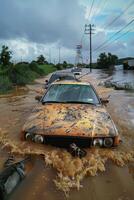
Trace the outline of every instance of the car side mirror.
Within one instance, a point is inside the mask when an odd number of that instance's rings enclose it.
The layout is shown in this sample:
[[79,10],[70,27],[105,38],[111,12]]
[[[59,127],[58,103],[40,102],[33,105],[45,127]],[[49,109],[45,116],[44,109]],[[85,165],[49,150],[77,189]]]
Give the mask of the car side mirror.
[[110,102],[109,101],[108,99],[100,98],[102,104],[105,105]]
[[41,101],[42,96],[35,96],[35,100],[40,101]]

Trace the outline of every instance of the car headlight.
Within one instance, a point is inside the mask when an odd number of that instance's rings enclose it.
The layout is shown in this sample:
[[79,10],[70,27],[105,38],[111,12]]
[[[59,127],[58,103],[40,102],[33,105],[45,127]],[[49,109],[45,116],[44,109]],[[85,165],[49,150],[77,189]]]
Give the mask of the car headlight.
[[93,140],[93,146],[97,146],[101,147],[103,144],[103,140],[99,138],[97,138]]
[[35,143],[40,143],[40,144],[44,142],[44,140],[43,136],[39,135],[35,135],[34,139]]
[[105,138],[104,141],[103,145],[104,143],[104,147],[107,147],[108,148],[113,146],[113,139],[111,138]]
[[25,139],[28,140],[33,140],[33,134],[32,134],[28,132],[25,134]]

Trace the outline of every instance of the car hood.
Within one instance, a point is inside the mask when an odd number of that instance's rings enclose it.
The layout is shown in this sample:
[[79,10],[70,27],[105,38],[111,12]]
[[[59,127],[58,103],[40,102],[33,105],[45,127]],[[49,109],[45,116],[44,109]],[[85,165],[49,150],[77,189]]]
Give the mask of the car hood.
[[104,107],[91,105],[87,104],[63,104],[55,103],[51,104],[52,103],[48,104],[42,105],[33,110],[32,114],[31,115],[25,124],[23,128],[23,131],[29,132],[46,135],[63,136],[75,136],[90,137],[113,136],[117,135],[117,131],[115,126],[110,116]]

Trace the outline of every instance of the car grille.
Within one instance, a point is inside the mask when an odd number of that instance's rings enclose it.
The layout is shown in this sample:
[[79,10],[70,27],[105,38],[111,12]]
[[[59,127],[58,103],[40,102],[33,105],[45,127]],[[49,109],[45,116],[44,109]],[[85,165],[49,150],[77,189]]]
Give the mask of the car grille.
[[45,138],[45,142],[46,144],[50,144],[54,146],[61,147],[69,147],[70,144],[75,143],[77,146],[82,147],[90,147],[92,144],[92,138],[86,137],[80,137],[76,136],[78,137],[70,136],[49,136],[51,135],[43,137]]

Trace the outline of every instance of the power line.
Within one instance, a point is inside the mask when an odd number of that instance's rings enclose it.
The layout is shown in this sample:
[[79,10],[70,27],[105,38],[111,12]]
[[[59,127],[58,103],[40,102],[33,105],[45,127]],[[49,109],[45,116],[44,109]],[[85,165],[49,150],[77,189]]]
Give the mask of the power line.
[[122,37],[126,35],[132,31],[133,31],[133,29],[129,29],[129,30],[121,35],[115,39],[114,38],[113,42],[116,41]]
[[95,1],[96,0],[93,0],[91,5],[89,13],[88,18],[90,18],[91,14]]
[[[103,4],[102,8],[100,8],[100,10],[94,15],[100,15],[100,14],[105,8],[108,2],[109,4],[109,1],[107,0],[105,0]],[[96,37],[96,35],[93,35],[93,37]]]
[[[102,8],[99,12],[99,13],[103,11],[102,10],[106,7],[106,5],[108,2],[108,0],[105,0],[105,1]],[[98,16],[98,13],[97,14]]]
[[[116,17],[108,24],[107,25],[103,25],[103,29],[105,29],[111,25],[119,19],[132,5],[133,7],[134,1],[132,1],[132,2],[128,4],[128,6],[122,11],[124,12],[122,12]],[[108,0],[106,0],[105,4],[107,1]],[[95,34],[94,36],[96,36]]]
[[[102,1],[100,1],[100,3],[98,7],[99,8],[100,6],[100,9],[95,9],[98,11],[93,15],[97,15],[102,12],[102,11],[105,7],[107,2],[108,2],[108,0],[104,0],[104,2]],[[101,5],[102,5],[102,6],[101,7]]]
[[126,35],[132,31],[133,31],[133,29],[129,29],[129,30],[118,37],[116,38],[108,44],[105,46],[101,48],[101,49],[105,48],[111,44],[112,43],[118,40]]
[[99,5],[95,7],[97,8],[94,10],[94,16],[96,16],[98,12],[99,8],[103,1],[99,1],[99,3],[96,3]]
[[[95,1],[96,0],[93,0],[90,8],[88,18],[90,18],[92,11]],[[85,33],[85,29],[84,32],[81,38],[81,40],[80,44],[83,46],[84,45],[82,45]],[[86,25],[85,24],[85,26],[86,26]],[[91,62],[91,59],[90,60]]]
[[122,11],[124,12],[122,12],[109,23],[105,26],[104,25],[104,29],[105,29],[110,26],[115,22],[123,15],[124,15],[124,14],[134,3],[134,1],[133,1]]
[[[91,5],[89,13],[88,18],[92,15],[91,14],[95,1],[96,0],[93,0]],[[85,34],[85,29],[84,32],[82,35],[80,42],[81,45],[84,46],[82,45]]]
[[106,40],[100,45],[96,48],[93,50],[96,51],[98,50],[107,43],[115,36],[125,29],[127,27],[134,22],[134,19],[132,20],[128,23],[122,28],[111,36],[110,38]]

